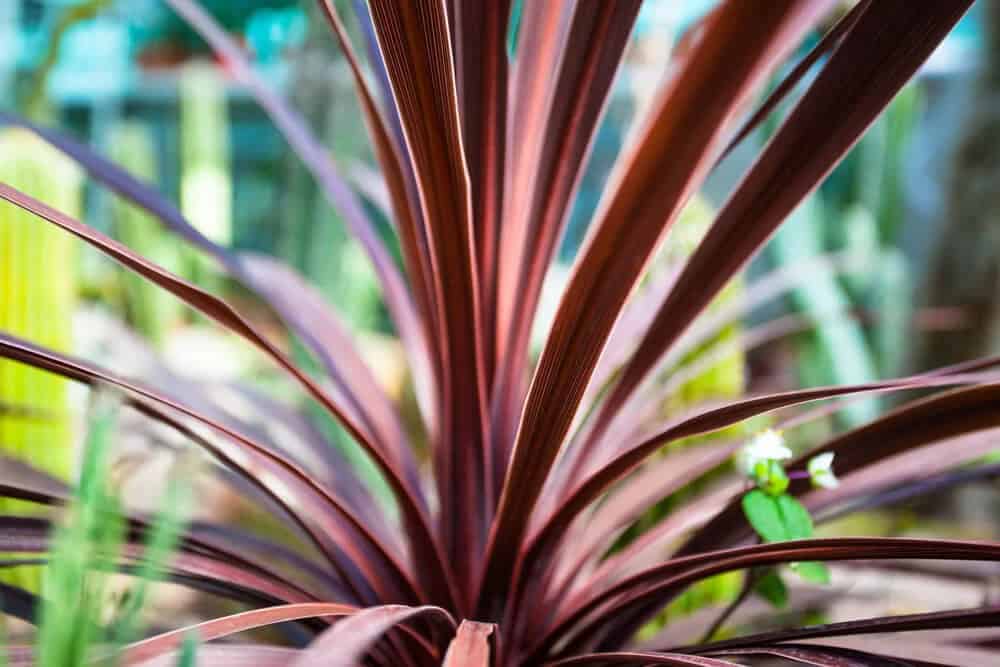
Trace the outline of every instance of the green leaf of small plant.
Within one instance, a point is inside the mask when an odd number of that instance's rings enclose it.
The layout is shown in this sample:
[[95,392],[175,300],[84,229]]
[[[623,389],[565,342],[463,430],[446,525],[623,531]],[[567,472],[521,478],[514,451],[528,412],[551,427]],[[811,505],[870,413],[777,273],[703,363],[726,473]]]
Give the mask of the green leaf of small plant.
[[778,499],[759,489],[754,489],[743,496],[742,507],[747,520],[762,539],[767,542],[780,542],[788,539],[784,520],[778,503]]
[[793,563],[792,568],[803,580],[813,583],[826,585],[830,583],[831,579],[831,575],[829,569],[824,563],[812,561]]
[[[773,496],[760,489],[754,489],[743,496],[742,505],[745,516],[758,535],[766,542],[777,542],[800,539],[807,539],[813,535],[813,522],[808,510],[795,498],[787,494]],[[791,565],[797,574],[805,580],[813,583],[826,584],[830,583],[830,574],[828,568],[821,562],[802,562]],[[770,573],[754,587],[756,592],[778,606],[768,594],[779,595],[777,585],[785,586],[775,570],[772,576],[778,579],[776,584]],[[768,593],[761,590],[762,585],[768,588]],[[787,599],[787,589],[783,594]]]
[[784,608],[787,604],[789,595],[788,590],[779,572],[775,567],[767,571],[758,578],[754,585],[754,592],[769,602],[776,608]]
[[792,540],[799,539],[806,539],[813,536],[813,523],[809,512],[797,499],[789,495],[785,494],[776,497],[775,501],[783,524],[786,537],[784,539]]

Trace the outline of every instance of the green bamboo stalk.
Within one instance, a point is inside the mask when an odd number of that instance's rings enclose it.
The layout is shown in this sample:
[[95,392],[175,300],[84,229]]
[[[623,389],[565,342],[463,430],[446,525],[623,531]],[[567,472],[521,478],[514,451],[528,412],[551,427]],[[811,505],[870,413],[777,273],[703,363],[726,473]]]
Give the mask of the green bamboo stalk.
[[[0,329],[60,351],[69,351],[72,346],[72,322],[76,293],[76,259],[75,246],[71,236],[8,203],[0,205]],[[0,404],[9,408],[0,413],[0,450],[62,479],[68,479],[74,463],[73,430],[69,414],[68,380],[9,361],[0,361]],[[28,193],[54,207],[76,217],[81,213],[82,175],[74,165],[32,134],[18,129],[0,131],[0,180]],[[40,576],[36,568],[18,568],[5,575],[3,580],[37,591]],[[0,512],[28,512],[32,505],[0,499]]]
[[[222,81],[213,65],[206,63],[195,63],[184,68],[180,81],[180,101],[181,171],[180,188],[182,212],[195,227],[210,239],[224,246],[230,246],[233,240],[232,209],[233,192],[230,165],[229,121],[226,96]],[[192,252],[188,257],[195,279],[208,280],[210,275],[200,257]]]
[[[171,327],[182,319],[183,307],[173,296],[130,272],[125,272],[122,278],[125,306],[130,324],[154,344],[160,344]],[[113,205],[113,218],[117,237],[135,251],[174,272],[181,272],[180,249],[172,237],[164,232],[157,221],[137,207],[118,198]],[[117,127],[111,136],[111,152],[115,161],[139,179],[149,182],[159,181],[153,141],[148,130],[141,123],[129,122]]]

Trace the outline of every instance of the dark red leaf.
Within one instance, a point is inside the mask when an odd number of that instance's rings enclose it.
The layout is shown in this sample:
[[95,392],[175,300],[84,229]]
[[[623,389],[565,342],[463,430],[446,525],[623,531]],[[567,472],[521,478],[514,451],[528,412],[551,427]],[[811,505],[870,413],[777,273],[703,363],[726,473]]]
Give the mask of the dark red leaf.
[[[401,137],[391,135],[366,82],[348,33],[332,0],[319,0],[320,6],[349,65],[366,123],[388,192],[392,207],[393,218],[398,232],[411,286],[423,317],[423,331],[425,338],[433,335],[437,304],[431,280],[432,271],[426,228],[421,209],[415,175],[409,168],[408,154]],[[433,394],[436,378],[442,371],[433,365],[440,361],[435,357],[432,361],[428,356],[429,350],[421,350],[417,356],[408,347],[418,401],[427,421],[428,432],[437,433],[437,427]]]
[[493,380],[495,316],[497,293],[498,244],[504,199],[504,182],[506,153],[508,66],[506,46],[511,0],[480,1],[476,0],[452,0],[450,13],[457,86],[458,114],[461,121],[464,153],[469,172],[473,227],[480,286],[484,348],[485,375],[488,391]]
[[[199,645],[196,651],[197,667],[244,667],[248,665],[255,667],[287,667],[299,654],[300,650],[256,644],[246,645]],[[175,651],[141,663],[138,667],[176,667],[179,661]],[[12,663],[10,667],[20,667],[21,663]],[[26,662],[23,666],[32,667],[31,662]]]
[[726,3],[707,22],[703,34],[681,71],[669,81],[628,155],[610,192],[598,212],[592,232],[576,264],[529,390],[490,542],[479,607],[481,618],[496,618],[508,596],[511,576],[532,511],[573,419],[597,359],[615,320],[662,234],[707,171],[725,126],[739,106],[788,49],[829,5],[827,1],[781,1],[758,5]]
[[249,630],[295,620],[342,616],[347,616],[357,612],[357,608],[348,605],[327,603],[301,603],[263,608],[221,617],[158,635],[126,647],[121,656],[124,665],[135,665],[178,649],[189,635],[195,635],[200,642],[206,642]]
[[386,304],[409,355],[418,363],[422,354],[427,355],[426,344],[417,314],[405,282],[357,196],[341,177],[326,148],[312,134],[303,120],[266,83],[254,70],[241,49],[200,5],[196,0],[167,0],[168,4],[197,31],[226,62],[227,71],[246,87],[273,121],[313,175],[327,198],[342,216],[348,228],[368,254],[381,285]]
[[971,0],[943,4],[923,3],[918,7],[904,0],[868,3],[844,37],[826,65],[721,210],[715,222],[685,266],[669,296],[660,306],[654,321],[595,416],[595,432],[600,433],[655,366],[662,353],[671,346],[725,284],[745,264],[794,209],[821,182],[949,32],[971,4]]
[[679,654],[644,652],[634,652],[600,653],[587,654],[555,661],[547,664],[551,667],[573,667],[615,665],[633,665],[637,667],[642,667],[652,665],[664,665],[682,667],[741,667],[736,663],[716,658]]
[[[268,576],[261,576],[252,571],[212,558],[188,551],[182,551],[171,557],[170,562],[163,567],[163,575],[169,579],[234,600],[253,604],[296,603],[314,601],[312,596]],[[0,549],[8,553],[40,554],[48,550],[51,526],[47,518],[0,516]],[[124,571],[132,571],[145,554],[143,535],[132,535],[122,548],[121,557],[114,563]],[[0,562],[0,568],[15,567],[26,564],[46,564],[47,558],[35,559],[13,559]]]
[[450,644],[441,667],[491,667],[493,657],[495,653],[495,639],[496,625],[463,620],[460,624],[455,637]]
[[241,264],[252,281],[274,306],[281,317],[315,350],[327,373],[338,387],[341,401],[354,421],[365,428],[368,439],[382,444],[391,460],[405,473],[412,488],[420,489],[413,449],[406,436],[398,412],[390,399],[379,385],[371,370],[358,354],[356,342],[346,327],[319,292],[288,267],[266,256],[245,253],[240,255]]
[[839,45],[844,36],[853,28],[857,19],[865,9],[870,0],[861,0],[852,7],[795,66],[792,70],[768,96],[751,117],[747,119],[718,159],[721,161],[772,113],[818,61]]
[[[816,560],[900,559],[983,560],[1000,561],[1000,543],[890,538],[832,538],[803,540],[734,548],[672,559],[664,564],[637,574],[596,595],[564,616],[542,644],[547,645],[568,630],[575,628],[567,650],[576,650],[585,645],[595,645],[603,648],[621,645],[629,640],[649,614],[654,614],[689,584],[717,573],[763,565]],[[580,621],[595,612],[600,612],[585,624],[577,625]]]
[[[907,405],[874,422],[839,436],[814,451],[812,455],[828,451],[836,452],[838,474],[846,477],[854,471],[902,452],[941,440],[994,427],[1000,424],[1000,416],[995,409],[1000,396],[1000,388],[996,384],[959,390]],[[694,534],[679,553],[687,554],[736,543],[747,535],[740,511],[733,503]],[[792,493],[801,494],[809,490],[809,485],[793,484],[791,488]],[[801,459],[790,464],[801,467],[805,461]]]
[[[30,211],[82,239],[132,270],[160,286],[243,337],[263,351],[300,382],[315,398],[336,415],[372,458],[386,477],[400,505],[416,559],[428,568],[423,572],[435,584],[431,592],[433,599],[449,599],[452,594],[446,580],[446,570],[440,566],[441,556],[431,531],[429,518],[416,499],[417,493],[388,457],[383,447],[365,437],[365,431],[338,407],[318,383],[296,366],[279,350],[226,303],[137,255],[124,246],[27,195],[0,183],[0,197]],[[27,363],[38,359],[39,349],[21,344],[19,352],[31,358],[21,360]],[[70,375],[80,381],[91,382],[93,369],[82,374]],[[11,339],[7,339],[4,344],[9,353],[19,346]],[[55,367],[64,375],[67,367],[57,361]],[[312,478],[303,474],[311,486],[316,484]],[[323,495],[330,495],[326,489],[318,489]],[[75,364],[77,372],[82,366]],[[270,452],[265,455],[274,458]]]
[[291,667],[355,667],[378,640],[395,627],[417,619],[425,619],[437,625],[447,627],[450,631],[454,629],[454,621],[445,610],[435,607],[408,607],[396,605],[386,605],[362,610],[332,627],[317,638]]
[[36,623],[40,600],[36,595],[18,587],[0,581],[0,610],[6,615],[11,616],[32,625]]
[[[530,335],[545,276],[566,223],[609,92],[641,3],[636,0],[623,0],[611,3],[566,2],[556,0],[528,4],[517,68],[518,86],[545,84],[536,98],[515,98],[513,111],[524,123],[511,129],[516,132],[518,160],[509,165],[511,172],[503,228],[497,292],[497,337],[493,351],[497,364],[492,411],[494,442],[500,453],[494,473],[499,490],[513,443],[523,395]],[[543,30],[552,25],[562,25],[557,49],[533,41],[551,37]],[[530,76],[541,81],[523,81]]]
[[[178,548],[183,552],[211,558],[219,562],[269,580],[272,584],[293,592],[284,595],[309,597],[305,590],[289,581],[276,571],[256,560],[248,559],[246,553],[235,552],[236,544],[247,540],[231,530],[208,524],[202,524],[191,527],[198,535],[189,534],[182,535]],[[64,505],[71,499],[70,489],[63,482],[22,462],[0,456],[0,495],[11,498],[52,506]],[[301,573],[314,566],[300,556],[293,555],[286,547],[259,539],[258,549],[266,550],[269,559],[293,558]],[[149,524],[146,520],[127,514],[130,529],[137,539],[149,531]],[[3,517],[6,522],[2,537],[9,539],[17,527],[19,519]],[[25,519],[27,528],[39,540],[44,533],[43,526],[30,523],[41,519]],[[323,573],[322,580],[329,580],[329,573]],[[219,539],[220,530],[226,539]]]
[[809,639],[856,635],[965,628],[979,628],[996,627],[1000,622],[1000,605],[992,605],[979,608],[872,618],[755,634],[684,649],[698,653],[717,653],[736,648],[753,647]]
[[[0,122],[29,130],[80,164],[92,176],[114,191],[155,216],[173,232],[195,247],[211,256],[235,278],[264,299],[286,322],[320,360],[340,390],[339,395],[327,397],[338,404],[338,409],[355,416],[349,405],[341,405],[345,400],[354,398],[355,391],[363,396],[362,404],[368,405],[388,400],[374,395],[364,385],[364,377],[352,378],[354,368],[363,367],[366,374],[371,375],[353,347],[342,343],[339,328],[329,331],[330,321],[338,319],[332,306],[321,299],[311,299],[318,321],[303,317],[290,305],[287,290],[281,286],[291,283],[304,284],[304,280],[288,267],[283,266],[276,284],[272,280],[272,263],[258,256],[232,253],[208,239],[189,223],[172,203],[149,186],[137,180],[118,166],[95,153],[90,148],[59,133],[32,124],[0,110]],[[428,362],[411,358],[415,374]],[[383,406],[375,405],[371,409],[384,411]],[[351,385],[342,384],[346,380],[354,380]],[[338,355],[332,355],[330,350],[336,350]]]
[[[986,378],[977,375],[934,376],[924,375],[853,386],[845,385],[788,392],[745,399],[716,408],[712,408],[679,420],[673,425],[635,445],[625,448],[606,465],[600,468],[582,481],[566,495],[532,535],[518,562],[513,600],[520,603],[529,581],[540,581],[536,574],[545,572],[554,547],[560,542],[572,520],[612,484],[630,472],[646,458],[670,441],[720,429],[752,416],[808,401],[853,394],[896,390],[926,386],[943,386],[981,381]],[[726,520],[742,529],[747,528],[741,514],[736,519],[730,506],[726,511]],[[698,532],[709,544],[716,545],[715,534],[706,527]],[[984,427],[985,419],[966,422],[970,430]],[[1000,384],[981,388],[985,392],[1000,393]],[[930,438],[940,430],[921,432]],[[958,427],[955,423],[949,422],[952,428]],[[999,413],[992,419],[1000,420]]]
[[[293,463],[227,427],[203,416],[200,412],[151,390],[80,361],[0,333],[0,356],[22,362],[88,384],[100,382],[115,386],[127,392],[130,404],[141,412],[167,424],[198,444],[281,504],[330,559],[345,581],[353,581],[340,554],[341,547],[351,554],[351,561],[358,567],[367,568],[368,582],[398,594],[400,585],[412,592],[413,586],[401,565],[338,497]],[[227,436],[228,441],[209,439],[157,407],[162,406],[192,418]],[[290,489],[295,491],[296,501],[312,508],[309,513],[295,512],[286,497]]]
[[742,657],[749,656],[778,657],[793,663],[811,665],[818,667],[947,667],[941,664],[909,659],[905,661],[897,660],[885,655],[843,649],[835,647],[801,645],[796,646],[766,647],[734,650],[729,652],[723,652],[718,655]]
[[438,408],[440,431],[434,454],[439,497],[449,499],[442,505],[440,526],[450,564],[459,582],[470,583],[484,540],[487,499],[492,497],[487,471],[486,397],[481,299],[471,215],[470,185],[462,145],[452,53],[444,2],[430,0],[399,3],[392,0],[372,0],[369,4],[416,175],[428,233],[433,280],[439,310],[436,320],[438,328],[433,338],[444,367]]

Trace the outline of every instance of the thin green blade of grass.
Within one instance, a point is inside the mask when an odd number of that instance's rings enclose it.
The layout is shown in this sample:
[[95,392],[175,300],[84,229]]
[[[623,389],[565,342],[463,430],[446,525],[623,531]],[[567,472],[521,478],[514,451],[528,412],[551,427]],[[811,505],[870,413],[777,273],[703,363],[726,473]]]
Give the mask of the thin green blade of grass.
[[89,415],[90,423],[79,484],[64,520],[53,534],[48,566],[43,577],[43,596],[37,640],[39,667],[73,667],[86,664],[97,656],[115,656],[121,648],[139,637],[144,629],[142,614],[148,601],[150,585],[162,578],[162,570],[174,551],[184,527],[190,501],[184,475],[174,474],[167,488],[162,507],[146,538],[143,555],[135,573],[134,584],[117,610],[112,606],[111,584],[126,536],[126,522],[121,504],[111,487],[109,478],[120,403],[100,388],[93,399]]
[[175,472],[170,479],[162,506],[145,545],[143,561],[138,569],[135,584],[128,596],[111,633],[111,646],[119,648],[138,639],[144,627],[142,612],[148,601],[150,585],[162,579],[162,569],[176,548],[191,507],[190,489],[176,469],[185,465],[182,460],[175,468]]
[[196,667],[198,639],[196,634],[192,633],[186,637],[182,645],[178,658],[177,667]]
[[124,536],[124,527],[117,501],[106,492],[106,477],[113,438],[116,427],[118,407],[116,401],[98,393],[91,407],[90,424],[79,485],[73,502],[67,510],[67,518],[53,534],[49,564],[43,576],[43,599],[36,645],[38,650],[37,663],[40,667],[69,667],[86,664],[91,648],[100,637],[99,625],[106,594],[106,577],[97,571],[120,546]]

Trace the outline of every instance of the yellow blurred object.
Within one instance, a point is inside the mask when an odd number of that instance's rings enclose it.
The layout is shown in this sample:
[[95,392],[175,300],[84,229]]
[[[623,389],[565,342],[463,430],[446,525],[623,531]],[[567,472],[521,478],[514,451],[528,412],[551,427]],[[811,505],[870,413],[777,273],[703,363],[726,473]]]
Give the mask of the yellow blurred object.
[[[75,241],[69,234],[4,201],[0,205],[0,330],[62,352],[72,348],[72,321],[76,296],[76,262]],[[63,479],[68,479],[74,464],[74,441],[68,403],[68,380],[10,361],[0,361],[0,451]],[[11,129],[0,131],[0,180],[76,218],[80,215],[83,179],[77,167],[27,130]],[[39,572],[34,568],[15,568],[3,574],[4,580],[34,591],[39,586]],[[35,506],[16,501],[0,500],[0,513],[25,513]]]

